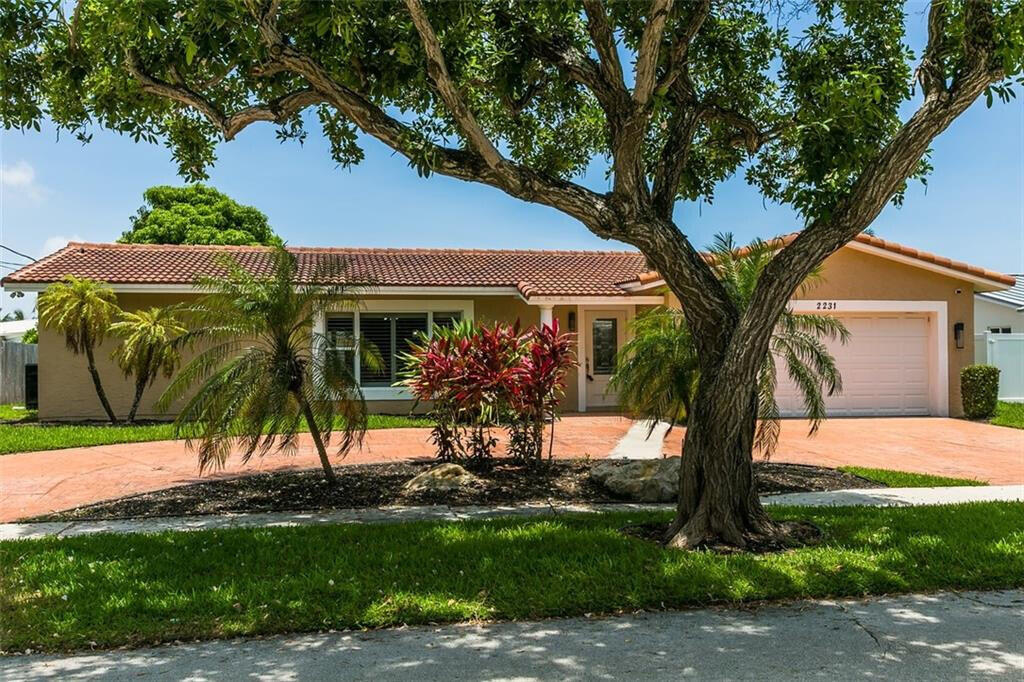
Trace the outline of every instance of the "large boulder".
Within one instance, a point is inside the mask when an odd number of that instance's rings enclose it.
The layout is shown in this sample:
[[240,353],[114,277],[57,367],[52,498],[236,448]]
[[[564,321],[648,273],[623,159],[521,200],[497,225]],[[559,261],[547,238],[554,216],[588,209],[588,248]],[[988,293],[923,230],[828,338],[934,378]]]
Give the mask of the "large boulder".
[[603,460],[592,467],[590,477],[617,496],[636,501],[649,502],[673,502],[678,498],[679,473],[681,458],[677,457],[641,460]]
[[421,493],[441,493],[452,492],[476,483],[478,479],[460,465],[453,463],[444,463],[421,473],[408,481],[403,487],[403,495],[413,495]]

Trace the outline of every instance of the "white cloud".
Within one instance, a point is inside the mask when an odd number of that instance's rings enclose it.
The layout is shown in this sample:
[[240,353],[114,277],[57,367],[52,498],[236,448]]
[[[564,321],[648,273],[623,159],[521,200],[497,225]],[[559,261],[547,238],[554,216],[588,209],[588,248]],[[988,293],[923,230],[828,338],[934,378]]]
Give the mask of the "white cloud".
[[34,169],[27,161],[22,160],[13,164],[0,166],[0,186],[35,201],[40,200],[44,193],[44,188],[36,182],[36,174]]
[[48,255],[62,248],[72,241],[85,241],[80,235],[75,234],[71,236],[57,235],[47,238],[43,245],[41,255],[43,256]]

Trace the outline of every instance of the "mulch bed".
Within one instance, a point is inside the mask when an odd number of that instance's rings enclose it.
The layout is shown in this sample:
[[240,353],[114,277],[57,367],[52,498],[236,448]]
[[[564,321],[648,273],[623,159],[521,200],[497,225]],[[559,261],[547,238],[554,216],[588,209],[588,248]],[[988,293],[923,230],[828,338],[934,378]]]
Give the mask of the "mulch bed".
[[[145,493],[33,518],[31,521],[104,520],[110,519],[254,512],[331,510],[399,505],[445,504],[454,506],[477,505],[498,505],[548,501],[585,503],[622,501],[588,477],[593,460],[554,460],[532,467],[522,467],[501,458],[483,464],[467,463],[463,465],[480,479],[478,483],[454,493],[423,493],[412,496],[403,495],[402,487],[409,479],[433,466],[434,462],[408,462],[343,466],[336,468],[338,483],[336,487],[326,486],[320,469],[292,472],[262,473],[229,479],[218,479]],[[755,468],[760,492],[765,494],[879,487],[878,483],[832,469],[804,465],[757,462]]]

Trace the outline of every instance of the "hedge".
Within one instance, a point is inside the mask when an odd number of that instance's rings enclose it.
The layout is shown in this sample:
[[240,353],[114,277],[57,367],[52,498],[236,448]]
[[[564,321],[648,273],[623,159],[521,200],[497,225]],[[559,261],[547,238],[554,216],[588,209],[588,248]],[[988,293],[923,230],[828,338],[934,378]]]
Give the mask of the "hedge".
[[970,419],[990,418],[995,412],[998,400],[998,383],[1000,371],[997,367],[989,365],[970,365],[962,369],[960,376],[962,404],[965,416]]

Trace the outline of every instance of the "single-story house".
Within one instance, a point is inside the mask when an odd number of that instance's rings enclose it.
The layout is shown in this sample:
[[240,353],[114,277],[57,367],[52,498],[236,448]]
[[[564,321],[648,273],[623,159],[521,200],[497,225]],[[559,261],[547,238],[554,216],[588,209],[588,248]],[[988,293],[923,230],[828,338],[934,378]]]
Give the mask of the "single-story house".
[[992,333],[997,334],[1024,333],[1024,274],[1010,275],[1015,278],[1015,284],[1009,288],[991,291],[976,291],[975,296],[975,333]]
[[[679,305],[656,273],[650,272],[643,255],[634,251],[571,251],[353,248],[292,248],[299,261],[299,281],[309,281],[319,259],[331,256],[344,258],[352,280],[372,279],[376,285],[359,310],[329,314],[316,323],[321,330],[351,331],[374,342],[386,358],[383,371],[359,374],[371,411],[404,412],[412,405],[403,389],[393,387],[397,369],[394,356],[415,331],[429,329],[432,323],[454,318],[519,321],[528,326],[557,318],[563,330],[577,332],[582,371],[572,371],[564,404],[566,411],[614,409],[617,399],[606,391],[616,353],[629,335],[629,322],[642,311],[658,305]],[[835,416],[960,414],[959,370],[974,359],[974,293],[1004,290],[1015,284],[1008,276],[863,234],[824,262],[822,281],[791,304],[798,313],[839,315],[853,334],[848,345],[832,347],[844,379],[845,391],[829,400],[828,408]],[[216,254],[230,252],[255,273],[267,267],[266,249],[256,247],[173,246],[74,243],[5,277],[3,287],[10,291],[39,291],[68,274],[105,281],[117,292],[122,308],[132,309],[183,301],[196,295],[192,284],[198,275],[216,273]],[[40,329],[39,415],[43,419],[78,419],[103,417],[82,358],[71,356],[59,335]],[[96,354],[106,390],[116,412],[126,413],[133,392],[109,358],[113,340]],[[799,415],[801,402],[791,384],[781,379],[778,397],[786,415]],[[141,416],[157,416],[152,405],[166,384],[161,378],[145,397]]]

